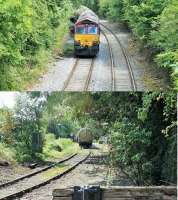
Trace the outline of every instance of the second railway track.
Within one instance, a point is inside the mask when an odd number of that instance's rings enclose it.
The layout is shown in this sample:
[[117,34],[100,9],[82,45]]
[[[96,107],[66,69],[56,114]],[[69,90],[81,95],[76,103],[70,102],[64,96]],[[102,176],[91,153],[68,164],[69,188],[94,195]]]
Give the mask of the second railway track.
[[[105,25],[101,23],[101,25],[105,30],[103,30],[102,28],[102,31],[107,41],[109,48],[111,60],[111,63],[113,70],[112,74],[113,72],[114,74],[115,67],[119,67],[120,66],[116,66],[114,62],[113,50],[111,46],[110,40],[108,38],[106,31],[104,31],[107,30],[115,39],[117,43],[120,46],[121,50],[126,62],[129,74],[130,82],[132,91],[137,91],[137,87],[133,71],[130,61],[130,60],[125,49],[121,43],[121,42],[117,35],[109,28]],[[113,75],[114,79],[112,78],[115,82],[116,75]],[[114,89],[118,90],[117,89],[115,85],[115,88],[113,85]]]
[[70,160],[70,166],[62,172],[57,173],[57,175],[55,175],[46,179],[44,179],[43,175],[44,171],[42,171],[36,174],[29,177],[28,176],[22,180],[18,180],[18,181],[11,184],[10,183],[5,186],[0,188],[0,200],[2,200],[15,199],[15,198],[23,196],[23,195],[32,191],[35,189],[36,189],[50,183],[52,181],[58,179],[64,175],[68,173],[74,169],[81,163],[85,161],[89,156],[91,154],[87,154],[87,155],[74,155],[62,162],[62,163],[66,164],[65,163],[68,159],[68,163]]

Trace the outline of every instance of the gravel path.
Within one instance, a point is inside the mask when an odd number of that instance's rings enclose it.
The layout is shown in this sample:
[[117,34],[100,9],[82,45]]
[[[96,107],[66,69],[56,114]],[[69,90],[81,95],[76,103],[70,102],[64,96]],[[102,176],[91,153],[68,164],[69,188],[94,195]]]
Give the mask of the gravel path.
[[75,59],[73,58],[65,58],[62,60],[56,60],[54,64],[50,64],[48,73],[43,76],[39,81],[39,84],[38,84],[30,89],[30,91],[58,91],[62,90],[64,83],[69,75],[73,65],[74,65],[75,61]]
[[89,91],[110,91],[112,87],[111,73],[110,62],[110,57],[108,49],[108,47],[106,39],[102,33],[100,37],[101,38],[100,51],[97,57],[96,58],[94,66],[92,75],[91,80],[89,87]]

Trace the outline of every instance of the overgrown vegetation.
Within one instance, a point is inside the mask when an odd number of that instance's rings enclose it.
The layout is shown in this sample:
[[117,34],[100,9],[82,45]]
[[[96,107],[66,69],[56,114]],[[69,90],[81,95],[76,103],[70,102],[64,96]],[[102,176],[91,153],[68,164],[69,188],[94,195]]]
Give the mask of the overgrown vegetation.
[[44,69],[44,65],[51,57],[52,52],[58,53],[60,51],[64,35],[65,35],[68,29],[69,18],[73,11],[73,7],[70,0],[41,0],[37,1],[33,0],[25,0],[27,1],[19,0],[6,0],[0,2],[0,90],[8,90],[23,89],[32,83]]
[[45,158],[46,159],[50,158],[56,159],[60,159],[58,158],[62,157],[76,153],[80,150],[79,145],[77,143],[73,143],[71,139],[67,139],[61,138],[56,139],[54,134],[45,134],[45,142],[44,146],[43,151]]
[[92,9],[96,12],[99,12],[102,16],[107,17],[115,21],[121,21],[128,24],[133,31],[134,35],[141,40],[144,46],[151,49],[153,58],[158,66],[165,68],[169,70],[176,90],[178,86],[178,74],[177,70],[178,66],[178,36],[177,20],[178,4],[177,0],[147,0],[143,1],[131,0],[73,0],[39,0],[38,2],[34,0],[26,0],[25,2],[21,0],[6,0],[0,2],[0,90],[21,90],[30,86],[39,76],[43,71],[44,73],[46,63],[52,58],[52,55],[60,53],[62,48],[64,35],[67,33],[69,24],[69,18],[77,7],[82,4]]
[[0,112],[0,139],[0,153],[6,155],[2,149],[12,150],[13,154],[9,156],[21,162],[42,159],[48,160],[51,158],[55,159],[68,154],[73,153],[79,150],[78,145],[70,140],[70,134],[76,134],[82,128],[89,127],[97,141],[102,136],[107,136],[110,148],[110,167],[119,168],[125,171],[136,185],[149,185],[176,184],[177,177],[176,172],[177,139],[176,130],[176,94],[170,92],[168,93],[151,92],[149,93],[55,93],[33,93],[21,94],[13,111],[3,107]]
[[[70,155],[80,150],[78,144],[72,142],[69,138],[69,131],[65,123],[61,121],[62,128],[55,129],[59,124],[59,119],[57,119],[57,114],[54,115],[55,121],[51,125],[50,117],[46,109],[47,104],[46,100],[47,96],[45,94],[41,94],[37,92],[37,93],[22,94],[17,100],[14,110],[10,110],[6,108],[2,108],[0,111],[0,154],[0,158],[10,161],[17,161],[21,163],[26,162],[41,160],[45,160],[58,159],[67,155]],[[51,133],[49,133],[49,128]]]
[[110,138],[109,142],[111,146],[110,157],[110,162],[112,166],[122,168],[130,177],[136,185],[169,184],[176,183],[176,156],[177,152],[176,147],[177,143],[176,136],[176,95],[173,93],[138,93],[134,94],[122,93],[98,93],[90,94],[86,93],[79,94],[75,93],[63,94],[54,93],[49,98],[50,105],[55,105],[52,112],[51,106],[49,108],[52,114],[61,103],[62,100],[63,109],[58,109],[58,113],[63,113],[62,117],[68,121],[70,120],[74,131],[78,127],[90,126],[97,140],[100,136],[105,135]]
[[15,151],[13,148],[9,147],[6,143],[1,143],[0,141],[0,161],[3,160],[7,160],[5,161],[13,163],[17,162],[14,160],[16,160]]
[[165,68],[169,70],[176,90],[178,89],[178,41],[178,28],[177,24],[178,20],[178,4],[177,0],[140,0],[142,1],[135,0],[129,1],[131,0],[100,0],[100,14],[105,17],[107,17],[114,21],[127,23],[129,27],[133,30],[134,35],[142,42],[143,46],[151,50],[153,59],[154,59],[158,66]]
[[6,0],[4,1],[0,1],[0,90],[22,90],[28,88],[45,70],[46,64],[55,56],[61,54],[64,37],[68,31],[70,21],[69,20],[75,9],[82,3],[97,9],[95,1],[79,0],[26,0],[27,1],[19,0]]

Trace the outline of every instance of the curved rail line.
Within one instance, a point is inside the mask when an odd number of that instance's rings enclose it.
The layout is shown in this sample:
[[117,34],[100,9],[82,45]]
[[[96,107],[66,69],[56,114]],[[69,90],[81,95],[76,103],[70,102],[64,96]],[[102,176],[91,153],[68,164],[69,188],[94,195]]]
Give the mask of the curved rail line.
[[43,186],[50,183],[52,181],[60,178],[65,175],[69,173],[73,170],[80,164],[86,160],[87,160],[90,155],[90,153],[88,153],[84,158],[82,157],[78,162],[74,164],[69,168],[63,172],[41,183],[35,185],[14,193],[3,197],[1,198],[0,199],[1,200],[9,200],[19,197],[23,196],[23,195]]
[[[79,60],[81,59],[77,58],[76,58],[75,62],[69,75],[67,79],[64,83],[64,85],[62,89],[62,91],[66,91],[70,83],[75,71],[76,71],[77,66],[79,65]],[[94,64],[95,59],[93,58],[90,65],[89,70],[86,81],[85,80],[85,84],[83,90],[86,91],[88,90],[91,79],[92,74],[93,70]]]
[[108,46],[110,54],[111,68],[111,81],[112,79],[111,87],[111,91],[115,91],[115,86],[116,88],[115,81],[115,72],[114,67],[115,69],[115,64],[114,60],[113,51],[108,38],[105,32],[102,30],[102,32],[107,41]]
[[3,188],[7,186],[12,185],[24,179],[29,178],[35,175],[48,170],[56,166],[57,165],[69,160],[78,154],[76,153],[72,155],[65,158],[61,160],[56,163],[50,165],[37,171],[24,175],[11,181],[9,181],[0,185],[0,188]]
[[[112,30],[105,25],[101,23],[99,24],[101,25],[111,33],[114,37],[120,46],[122,50],[122,52],[125,58],[128,68],[130,78],[131,82],[131,84],[133,91],[137,91],[137,87],[136,82],[134,76],[133,70],[131,65],[130,60],[127,54],[125,49],[122,44],[120,40]],[[105,36],[107,37],[106,33]],[[107,40],[109,41],[108,38]]]

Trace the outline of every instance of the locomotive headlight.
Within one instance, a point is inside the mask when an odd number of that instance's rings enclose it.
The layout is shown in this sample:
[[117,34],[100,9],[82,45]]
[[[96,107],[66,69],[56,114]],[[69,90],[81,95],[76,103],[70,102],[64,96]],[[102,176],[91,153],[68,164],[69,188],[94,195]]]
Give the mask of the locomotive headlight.
[[75,45],[80,45],[80,39],[79,41],[75,41]]
[[93,41],[93,45],[97,45],[99,43],[97,41]]

